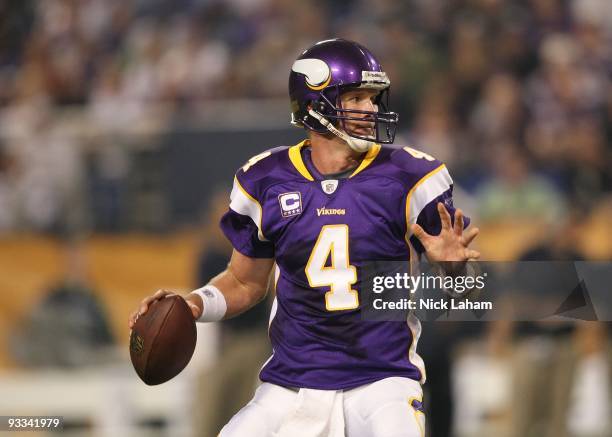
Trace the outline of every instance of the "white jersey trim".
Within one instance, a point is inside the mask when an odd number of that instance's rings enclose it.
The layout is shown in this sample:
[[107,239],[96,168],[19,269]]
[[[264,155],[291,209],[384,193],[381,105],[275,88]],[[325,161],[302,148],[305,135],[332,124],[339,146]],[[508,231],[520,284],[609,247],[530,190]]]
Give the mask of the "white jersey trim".
[[408,232],[410,235],[410,225],[415,224],[420,214],[426,205],[445,192],[450,189],[453,183],[452,179],[445,165],[442,164],[419,180],[409,192],[406,201],[406,217],[408,228]]
[[409,348],[408,357],[410,363],[417,367],[421,373],[420,385],[424,384],[426,380],[426,373],[424,361],[421,356],[417,352],[417,348],[422,329],[421,324],[418,318],[411,312],[410,313],[407,320],[407,324],[412,334],[412,340],[411,344]]
[[230,205],[230,209],[239,214],[250,217],[256,225],[258,229],[258,237],[260,241],[268,241],[265,237],[262,230],[262,208],[259,202],[244,189],[236,177],[235,177],[232,191],[230,197],[231,200]]

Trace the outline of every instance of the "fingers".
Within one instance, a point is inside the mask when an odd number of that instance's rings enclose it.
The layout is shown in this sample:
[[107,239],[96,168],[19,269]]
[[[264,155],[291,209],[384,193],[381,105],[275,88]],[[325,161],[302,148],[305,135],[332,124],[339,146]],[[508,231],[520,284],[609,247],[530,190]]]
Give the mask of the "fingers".
[[443,203],[439,202],[438,201],[437,207],[439,214],[442,226],[442,230],[451,230],[451,217]]
[[154,294],[143,299],[140,304],[137,310],[133,311],[130,315],[128,320],[128,324],[131,330],[140,316],[144,315],[148,310],[151,304],[156,301],[165,298],[166,296],[173,295],[171,291],[161,289]]
[[479,233],[479,229],[477,228],[472,228],[471,230],[470,228],[462,238],[462,242],[466,247],[469,246],[474,239]]
[[465,258],[466,256],[467,260],[477,260],[479,259],[481,255],[480,252],[476,251],[477,250],[466,249],[465,254]]
[[187,302],[190,309],[195,320],[196,319],[197,320],[201,315],[201,311],[196,304],[195,304],[188,302]]
[[421,226],[417,224],[414,224],[411,226],[411,230],[414,236],[416,236],[422,244],[425,244],[425,242],[430,236],[431,235],[427,234]]
[[132,329],[138,317],[138,310],[136,310],[131,313],[128,320],[128,325],[130,329]]
[[146,313],[150,305],[154,302],[162,299],[167,296],[174,294],[167,290],[162,290],[157,291],[154,295],[146,297],[141,303],[139,307],[139,315],[142,315]]
[[457,209],[455,213],[455,218],[454,231],[457,236],[461,237],[464,227],[464,218],[463,213],[461,209]]

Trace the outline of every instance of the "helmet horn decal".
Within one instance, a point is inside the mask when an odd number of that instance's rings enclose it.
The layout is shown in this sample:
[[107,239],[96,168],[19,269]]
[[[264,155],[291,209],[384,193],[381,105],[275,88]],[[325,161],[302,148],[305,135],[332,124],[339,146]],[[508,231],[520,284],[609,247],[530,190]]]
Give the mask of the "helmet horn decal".
[[331,81],[331,71],[327,63],[319,59],[300,59],[295,61],[292,67],[292,71],[305,75],[306,83],[311,90],[320,90],[325,88]]

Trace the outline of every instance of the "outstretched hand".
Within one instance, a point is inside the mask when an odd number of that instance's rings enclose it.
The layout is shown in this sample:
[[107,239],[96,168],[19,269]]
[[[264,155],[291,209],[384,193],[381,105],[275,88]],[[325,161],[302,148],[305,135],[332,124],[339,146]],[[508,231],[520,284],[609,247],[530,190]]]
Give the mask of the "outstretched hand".
[[438,202],[437,206],[442,226],[440,234],[435,236],[429,234],[419,225],[414,223],[411,227],[412,232],[419,240],[424,248],[427,259],[431,262],[465,262],[478,259],[481,254],[477,251],[469,248],[469,246],[479,232],[479,228],[472,228],[464,233],[464,217],[461,210],[457,209],[455,213],[455,222],[453,227],[451,221],[451,217],[443,204]]

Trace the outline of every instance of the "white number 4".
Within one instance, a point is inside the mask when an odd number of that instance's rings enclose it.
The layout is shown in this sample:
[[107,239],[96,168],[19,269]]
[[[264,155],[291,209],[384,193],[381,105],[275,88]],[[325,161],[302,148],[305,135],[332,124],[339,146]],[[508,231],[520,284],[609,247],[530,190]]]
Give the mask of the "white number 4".
[[266,151],[250,158],[247,162],[242,168],[243,172],[247,172],[249,168],[255,164],[259,161],[271,155],[271,151]]
[[[349,229],[347,225],[342,224],[338,225],[327,225],[323,226],[309,258],[305,271],[310,287],[330,287],[330,291],[325,294],[326,307],[327,311],[334,311],[354,309],[359,306],[358,292],[350,287],[357,281],[356,268],[349,263]],[[325,266],[328,259],[332,259],[329,266]]]

